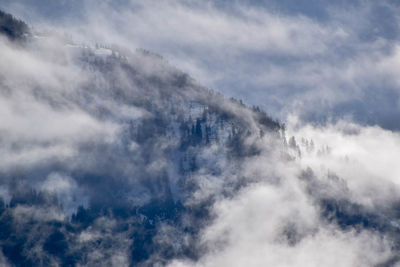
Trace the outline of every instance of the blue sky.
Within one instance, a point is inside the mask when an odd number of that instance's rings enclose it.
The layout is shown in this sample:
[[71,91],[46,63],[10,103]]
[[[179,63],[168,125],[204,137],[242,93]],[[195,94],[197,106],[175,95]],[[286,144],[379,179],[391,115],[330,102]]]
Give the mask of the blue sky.
[[120,45],[132,50],[138,47],[145,48],[163,56],[174,65],[187,72],[202,84],[227,95],[242,99],[248,104],[260,106],[273,116],[285,122],[290,115],[298,116],[304,122],[323,123],[344,119],[366,125],[378,125],[384,128],[394,130],[400,129],[397,119],[400,115],[400,76],[398,72],[400,62],[399,1],[304,1],[285,0],[201,1],[180,0],[168,1],[74,1],[52,1],[0,0],[0,6],[32,24],[37,29],[49,29],[70,33],[75,40]]

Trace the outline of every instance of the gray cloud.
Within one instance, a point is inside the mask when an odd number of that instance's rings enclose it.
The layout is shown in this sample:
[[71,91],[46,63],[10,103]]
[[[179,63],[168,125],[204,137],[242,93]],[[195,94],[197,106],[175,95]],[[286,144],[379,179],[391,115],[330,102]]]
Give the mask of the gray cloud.
[[27,14],[20,6],[33,5],[23,1],[11,3],[4,0],[5,6],[44,27],[57,28],[62,32],[67,28],[77,40],[118,44],[129,48],[142,47],[161,54],[175,65],[189,73],[201,83],[230,96],[244,99],[247,103],[261,106],[275,117],[285,120],[288,114],[297,113],[305,121],[325,122],[331,118],[336,119],[350,117],[357,122],[370,125],[376,124],[389,129],[398,129],[395,119],[399,114],[398,104],[399,92],[396,68],[388,65],[395,65],[399,35],[398,29],[398,6],[395,2],[383,1],[356,1],[349,3],[338,1],[296,3],[288,1],[207,1],[200,3],[183,0],[168,1],[100,1],[86,1],[79,4],[54,1],[50,10],[60,9],[79,10],[80,16],[73,16],[69,13],[49,27],[43,17],[45,10],[35,5],[36,19],[33,11]]
[[396,68],[390,66],[396,63],[398,34],[393,26],[398,24],[397,7],[394,3],[365,1],[348,4],[338,1],[321,4],[294,5],[290,1],[279,3],[272,1],[263,2],[239,1],[229,3],[208,1],[201,4],[189,1],[145,2],[130,1],[122,3],[98,2],[94,4],[87,1],[85,19],[61,24],[74,32],[77,39],[81,36],[106,43],[116,43],[129,47],[142,47],[160,53],[175,65],[188,72],[202,83],[227,95],[244,99],[247,103],[259,105],[275,116],[285,120],[289,113],[300,114],[303,120],[322,122],[332,119],[349,117],[358,122],[372,125],[376,124],[391,129],[397,129],[395,119],[398,114],[398,88]]
[[[379,229],[387,227],[388,231],[398,231],[397,217],[393,214],[398,202],[398,175],[395,152],[400,140],[399,134],[377,127],[364,127],[350,122],[342,121],[325,127],[305,126],[292,118],[288,124],[288,135],[295,134],[297,141],[297,148],[289,144],[289,151],[295,159],[288,161],[279,157],[274,158],[270,151],[265,151],[256,157],[249,158],[234,174],[243,177],[249,184],[228,198],[219,198],[212,208],[215,219],[201,232],[201,241],[207,252],[196,262],[176,259],[168,266],[219,266],[223,265],[238,266],[264,266],[268,265],[279,266],[374,266],[391,262],[395,254],[393,250],[396,242]],[[221,195],[228,185],[221,186],[217,177],[211,187],[207,184],[200,189],[209,192],[220,191],[215,195]],[[358,206],[352,212],[347,203],[339,207],[341,214],[332,215],[332,206],[324,206],[331,201],[338,204],[343,200]],[[359,220],[359,227],[342,229],[349,222],[345,220]],[[200,184],[209,182],[209,177],[199,175]],[[332,223],[329,216],[338,216]],[[261,146],[266,148],[271,146],[261,142]],[[363,224],[362,220],[369,221],[370,226]],[[320,215],[326,212],[329,214],[328,218]],[[295,149],[300,149],[300,156]],[[225,177],[222,181],[230,180]]]
[[[304,11],[260,9],[237,2],[228,8],[211,2],[200,4],[188,1],[148,2],[129,1],[121,8],[108,1],[94,4],[88,0],[84,19],[74,23],[67,18],[62,23],[48,28],[56,31],[62,25],[72,32],[74,40],[98,40],[103,43],[117,42],[127,47],[142,46],[163,53],[172,63],[190,70],[197,79],[232,95],[239,95],[250,85],[252,91],[244,93],[248,102],[268,100],[266,108],[282,116],[293,113],[301,119],[287,118],[287,134],[297,136],[287,142],[271,121],[265,119],[261,113],[206,90],[156,55],[143,51],[132,53],[117,47],[79,45],[63,35],[37,34],[31,46],[17,48],[5,40],[0,41],[1,62],[0,127],[0,144],[5,156],[1,162],[1,195],[10,206],[2,208],[1,221],[15,218],[17,233],[34,245],[32,250],[22,249],[31,257],[55,265],[64,259],[60,255],[73,255],[81,265],[124,266],[135,263],[179,266],[264,265],[289,266],[297,265],[326,266],[372,266],[395,259],[398,237],[398,181],[397,158],[398,134],[375,126],[362,126],[351,121],[378,123],[388,127],[378,115],[388,119],[388,110],[377,104],[369,119],[362,111],[374,102],[398,104],[397,48],[396,33],[389,34],[383,25],[368,36],[356,24],[365,21],[375,5],[369,2],[359,11],[342,12],[341,5],[317,11]],[[306,120],[319,121],[320,112],[328,118],[342,115],[348,119],[326,124],[324,128],[307,124]],[[382,4],[380,13],[397,22],[396,17]],[[32,220],[38,224],[25,232],[21,231]],[[9,237],[4,243],[6,247],[16,241]],[[55,240],[59,251],[52,250],[51,244]]]

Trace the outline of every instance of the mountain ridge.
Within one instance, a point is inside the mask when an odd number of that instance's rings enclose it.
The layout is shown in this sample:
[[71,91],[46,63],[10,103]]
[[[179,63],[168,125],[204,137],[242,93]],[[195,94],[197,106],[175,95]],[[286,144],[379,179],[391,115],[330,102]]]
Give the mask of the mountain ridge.
[[[355,198],[347,181],[322,165],[312,169],[308,164],[314,163],[306,157],[314,154],[329,161],[332,148],[302,138],[299,143],[294,136],[286,139],[285,125],[273,119],[258,107],[247,107],[241,100],[230,99],[199,84],[187,74],[172,66],[160,56],[142,49],[132,52],[102,45],[79,45],[64,36],[53,34],[25,36],[20,30],[10,34],[6,30],[4,35],[19,36],[24,40],[23,45],[0,38],[0,50],[3,56],[0,65],[0,114],[0,145],[3,157],[0,164],[0,265],[13,266],[216,266],[208,261],[212,256],[239,248],[250,259],[255,251],[261,250],[261,258],[277,248],[286,256],[299,249],[301,254],[311,246],[312,255],[317,246],[324,247],[328,239],[354,257],[349,259],[373,257],[376,266],[390,266],[398,261],[399,233],[397,203],[374,204],[374,209]],[[349,243],[358,249],[347,251]],[[10,14],[11,22],[20,25]]]
[[[232,194],[244,183],[235,175],[225,181],[220,179],[221,188],[209,196],[193,199],[197,191],[202,190],[201,179],[196,177],[200,173],[214,179],[226,172],[234,174],[243,159],[261,153],[256,145],[250,144],[268,136],[282,143],[282,125],[269,117],[257,107],[248,108],[240,101],[229,99],[200,86],[186,74],[169,65],[163,58],[142,49],[125,55],[119,51],[99,46],[95,47],[82,46],[49,37],[38,38],[34,36],[22,49],[35,56],[36,62],[49,62],[52,70],[70,71],[79,76],[68,84],[63,77],[52,89],[45,84],[30,88],[34,80],[26,80],[27,89],[25,93],[36,105],[54,108],[58,118],[72,112],[81,114],[90,124],[82,126],[82,131],[98,125],[111,128],[111,139],[100,137],[77,142],[74,156],[61,157],[57,154],[36,166],[11,174],[0,171],[7,181],[18,179],[19,184],[3,183],[10,197],[10,201],[1,203],[2,245],[4,257],[18,266],[36,266],[60,264],[65,267],[77,264],[99,264],[103,261],[110,262],[112,258],[106,244],[111,242],[112,246],[129,246],[122,249],[129,255],[130,265],[145,266],[183,256],[195,259],[200,256],[195,242],[202,226],[212,217],[209,208],[222,189],[223,194]],[[91,229],[104,230],[101,221],[114,222],[115,237],[106,234],[83,242],[79,241],[87,232],[96,235]],[[165,240],[156,240],[161,231],[160,224],[185,237],[188,241],[178,240],[164,244]],[[92,247],[98,242],[105,242],[102,261],[91,260]],[[45,149],[57,143],[56,139],[36,145]],[[52,51],[45,42],[55,42],[59,47]],[[32,255],[30,245],[42,251],[42,254]],[[19,232],[27,223],[34,225],[31,230]],[[37,126],[44,127],[47,122],[45,117]],[[220,167],[220,158],[230,159]],[[19,225],[13,225],[10,220],[19,220]],[[46,228],[46,235],[36,229]],[[17,163],[16,168],[23,167],[23,162]],[[11,36],[23,36],[18,31]],[[57,189],[59,185],[65,184],[65,188]],[[26,25],[12,19],[18,25]],[[53,64],[54,52],[57,60]],[[16,178],[22,174],[26,178]]]

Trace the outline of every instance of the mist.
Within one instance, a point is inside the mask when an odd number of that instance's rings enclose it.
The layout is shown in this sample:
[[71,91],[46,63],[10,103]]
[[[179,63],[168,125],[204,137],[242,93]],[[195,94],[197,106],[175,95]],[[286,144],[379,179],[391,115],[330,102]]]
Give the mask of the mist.
[[0,41],[0,182],[0,263],[5,266],[394,266],[399,263],[399,168],[397,162],[400,146],[398,118],[399,83],[397,69],[399,55],[397,3],[358,1],[350,4],[337,1],[298,4],[291,1],[206,1],[201,3],[179,0],[162,2],[118,1],[0,1],[0,8],[27,22],[29,26],[21,36],[2,30]]

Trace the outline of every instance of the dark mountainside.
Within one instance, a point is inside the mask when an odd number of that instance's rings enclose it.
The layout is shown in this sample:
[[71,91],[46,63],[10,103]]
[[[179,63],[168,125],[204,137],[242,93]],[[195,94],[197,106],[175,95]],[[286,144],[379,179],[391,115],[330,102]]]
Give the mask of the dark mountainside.
[[[130,62],[116,51],[106,56],[95,53],[110,50],[102,47],[92,48],[70,46],[70,50],[79,50],[78,60],[83,69],[89,70],[93,78],[84,82],[74,95],[65,96],[61,104],[48,93],[49,88],[37,88],[36,96],[50,105],[66,105],[71,102],[100,120],[124,124],[116,142],[99,144],[95,142],[81,144],[79,159],[73,164],[56,160],[47,162],[32,170],[16,170],[14,174],[3,174],[2,182],[10,183],[13,193],[10,203],[1,202],[0,235],[2,251],[7,261],[18,266],[52,266],[57,262],[64,266],[74,266],[78,264],[93,266],[107,266],[116,250],[129,251],[131,264],[148,266],[157,262],[164,263],[175,257],[198,258],[201,249],[196,246],[196,234],[210,218],[209,209],[215,195],[195,203],[188,203],[187,199],[198,189],[195,173],[200,172],[215,176],[232,169],[240,168],[240,159],[258,154],[257,147],[244,144],[246,138],[252,135],[259,137],[267,133],[279,139],[282,126],[257,108],[249,109],[238,101],[226,99],[222,96],[199,86],[187,75],[171,67],[160,57],[141,49],[131,56]],[[60,173],[73,177],[89,198],[90,205],[86,207],[80,206],[67,220],[40,220],[40,217],[15,218],[15,210],[24,207],[35,210],[62,210],[62,206],[56,195],[29,188],[29,180],[42,179],[52,173]],[[24,37],[27,28],[25,24],[4,13],[2,32],[13,40]],[[121,116],[108,106],[111,99],[116,105],[139,110],[145,116],[135,120]],[[223,194],[232,194],[242,185],[239,181],[227,181]],[[97,232],[101,234],[88,242],[79,242],[79,235],[87,232]],[[218,149],[213,158],[206,158],[206,150],[214,146]],[[229,158],[228,166],[218,166],[219,157]],[[101,251],[102,257],[93,259],[91,253]],[[146,63],[160,72],[147,72]],[[170,240],[162,238],[161,235],[168,235]]]
[[[272,119],[257,107],[250,108],[238,101],[223,96],[200,86],[186,74],[172,67],[160,57],[144,50],[139,50],[134,53],[123,53],[107,47],[91,47],[69,43],[65,45],[65,61],[71,60],[79,69],[79,84],[67,84],[58,93],[52,93],[52,88],[36,86],[30,92],[36,101],[59,112],[78,110],[113,129],[113,138],[92,138],[74,143],[76,150],[71,157],[54,157],[35,165],[21,163],[14,168],[0,173],[1,186],[9,191],[9,199],[0,200],[0,261],[15,266],[138,266],[164,266],[173,259],[198,260],[207,250],[199,240],[201,230],[212,221],[215,215],[211,210],[216,200],[233,196],[249,183],[256,182],[258,178],[245,171],[247,162],[261,155],[272,160],[277,157],[287,163],[302,154],[293,138],[287,144],[283,125]],[[365,228],[390,234],[393,240],[399,240],[399,232],[383,214],[373,213],[346,200],[331,199],[320,192],[320,188],[343,186],[340,178],[332,175],[329,185],[323,184],[315,177],[312,170],[308,168],[299,177],[309,192],[309,197],[320,207],[321,215],[327,222],[340,226],[343,230]],[[13,40],[27,38],[27,44],[36,42],[34,36],[29,36],[26,24],[0,11],[0,32]],[[282,233],[289,244],[295,244],[301,240],[295,228]],[[45,190],[47,185],[67,184],[65,191]],[[53,141],[45,142],[36,141],[35,145],[45,148],[51,146]],[[25,144],[15,143],[12,148],[19,150]],[[279,183],[279,177],[272,177],[271,183]],[[2,89],[1,93],[12,95],[12,91]],[[398,260],[393,258],[385,267]],[[0,79],[1,87],[8,88]],[[128,262],[123,258],[128,254]]]
[[18,20],[11,15],[0,10],[0,33],[6,36],[12,40],[19,40],[23,39],[29,35],[30,31],[28,26],[25,22]]

